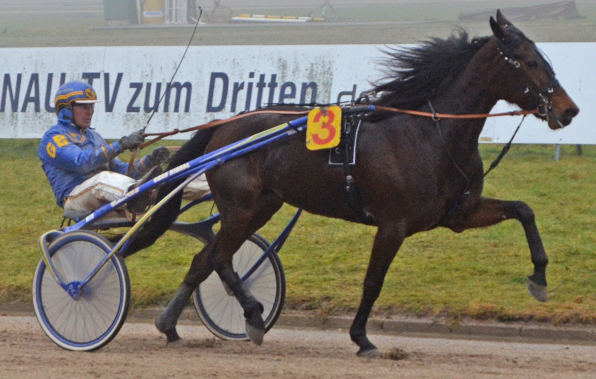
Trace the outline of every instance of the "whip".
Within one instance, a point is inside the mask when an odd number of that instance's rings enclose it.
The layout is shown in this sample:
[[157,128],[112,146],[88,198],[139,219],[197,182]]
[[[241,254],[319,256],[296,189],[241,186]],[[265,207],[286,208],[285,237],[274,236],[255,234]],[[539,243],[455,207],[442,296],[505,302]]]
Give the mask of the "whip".
[[[141,130],[144,134],[151,120],[158,109],[160,104],[168,90],[171,86],[176,75],[184,59],[191,44],[198,27],[203,11],[199,5],[199,15],[196,21],[195,26],[192,33],[185,50],[165,90],[154,107],[146,124]],[[131,157],[129,161],[126,173],[129,177],[133,166],[135,158],[136,158],[137,148],[134,148],[131,152]]]

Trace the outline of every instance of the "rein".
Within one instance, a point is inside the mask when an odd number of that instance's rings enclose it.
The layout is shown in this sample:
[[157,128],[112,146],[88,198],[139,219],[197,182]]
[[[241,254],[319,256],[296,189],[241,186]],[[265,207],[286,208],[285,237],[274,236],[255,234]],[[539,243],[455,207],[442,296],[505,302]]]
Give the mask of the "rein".
[[[310,110],[300,111],[266,110],[263,109],[250,112],[242,113],[229,118],[216,120],[189,128],[185,129],[175,129],[169,132],[153,133],[143,133],[144,137],[153,136],[157,137],[138,146],[138,149],[142,149],[166,137],[181,133],[185,133],[214,127],[249,116],[262,114],[296,115],[296,116],[309,114]],[[511,116],[526,115],[539,113],[539,109],[529,110],[520,110],[491,114],[451,114],[435,113],[401,109],[397,108],[382,106],[375,106],[375,110],[408,114],[416,116],[428,117],[436,120],[440,118],[463,119],[475,119],[491,117]],[[135,149],[129,161],[129,167],[132,167],[136,154],[136,149]]]
[[[441,131],[440,122],[440,118],[432,118],[435,123],[442,143],[451,162],[466,181],[466,186],[459,200],[451,206],[444,216],[432,227],[429,229],[433,229],[451,217],[461,206],[466,197],[469,195],[471,186],[472,186],[473,182],[465,173],[451,154],[446,144]],[[504,146],[500,153],[491,164],[489,168],[484,172],[481,179],[484,180],[485,178],[493,169],[497,167],[510,148],[514,139],[525,119],[526,115],[524,115],[517,127],[508,143]],[[429,105],[432,110],[432,105],[429,101]]]
[[442,113],[428,112],[409,110],[405,110],[396,108],[381,106],[375,106],[375,109],[384,111],[401,113],[432,118],[466,119],[476,119],[492,117],[527,115],[540,113],[538,109],[530,110],[519,110],[508,112],[497,113],[491,114],[446,114]]
[[[244,113],[225,119],[216,120],[186,129],[175,129],[169,132],[153,133],[144,133],[143,136],[158,136],[138,146],[141,149],[154,143],[166,137],[181,133],[190,132],[209,128],[217,126],[243,118],[249,116],[260,114],[298,115],[305,115],[309,113],[309,110],[305,111],[260,110]],[[539,113],[539,109],[529,110],[520,110],[491,114],[453,114],[435,113],[401,109],[397,108],[382,106],[375,106],[375,110],[390,112],[401,113],[424,117],[435,118],[466,119],[477,119],[490,117],[513,116],[536,114]]]
[[180,133],[184,133],[199,130],[205,129],[217,126],[253,115],[258,114],[269,114],[292,115],[305,115],[309,113],[309,111],[293,111],[271,110],[257,110],[252,112],[242,113],[226,119],[215,120],[204,124],[181,130],[175,129],[169,132],[155,133],[143,133],[143,136],[156,136],[158,137],[139,145],[141,149],[158,141],[166,137]]

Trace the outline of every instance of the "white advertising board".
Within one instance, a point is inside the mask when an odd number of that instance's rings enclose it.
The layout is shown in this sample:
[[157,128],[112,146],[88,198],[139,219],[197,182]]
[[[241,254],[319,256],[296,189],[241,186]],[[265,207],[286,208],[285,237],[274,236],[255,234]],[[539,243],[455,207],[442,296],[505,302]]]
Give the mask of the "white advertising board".
[[[314,45],[310,46],[243,46],[191,47],[173,81],[172,87],[168,84],[184,52],[185,47],[106,47],[12,48],[0,49],[0,138],[39,138],[56,120],[53,107],[54,95],[61,82],[73,80],[87,80],[95,88],[102,103],[97,105],[92,126],[106,138],[116,138],[144,127],[159,99],[163,97],[146,131],[157,132],[188,128],[272,103],[332,103],[351,100],[372,87],[370,83],[384,77],[379,62],[384,46],[368,45]],[[559,80],[582,111],[569,127],[560,131],[551,131],[545,124],[529,116],[515,139],[517,143],[581,144],[596,144],[596,131],[589,120],[589,106],[596,101],[595,85],[596,76],[588,64],[596,54],[596,43],[544,43],[538,45],[551,59]],[[519,122],[519,118],[502,117],[488,119],[481,141],[501,143],[507,142]],[[512,108],[500,103],[492,111],[498,112]],[[176,139],[186,139],[189,135],[176,135]]]

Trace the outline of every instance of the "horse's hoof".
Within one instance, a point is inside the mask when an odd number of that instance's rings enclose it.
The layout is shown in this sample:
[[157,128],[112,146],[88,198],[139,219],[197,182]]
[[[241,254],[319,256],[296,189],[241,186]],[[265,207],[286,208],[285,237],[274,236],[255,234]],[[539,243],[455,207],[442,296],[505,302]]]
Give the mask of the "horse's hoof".
[[181,340],[181,338],[178,334],[176,329],[175,328],[165,333],[167,338],[167,342],[169,343],[173,343]]
[[168,340],[166,347],[171,348],[181,348],[189,346],[187,341],[180,338],[177,339],[177,340],[169,342],[171,341]]
[[527,284],[527,288],[530,294],[536,299],[541,302],[547,302],[548,298],[548,292],[547,287],[539,284],[537,284],[530,279],[528,279]]
[[255,327],[246,322],[245,327],[247,335],[252,342],[258,346],[262,345],[264,338],[265,330],[260,328]]
[[165,334],[167,338],[167,342],[169,343],[173,343],[178,341],[181,340],[181,339],[177,332],[176,328],[173,328],[169,330],[165,331],[160,329],[159,326],[156,325],[157,329],[161,332]]
[[365,350],[361,349],[357,352],[357,356],[359,357],[366,358],[380,358],[381,355],[379,350],[375,347],[374,348]]
[[263,339],[265,332],[265,324],[262,317],[263,307],[259,302],[255,301],[250,307],[248,307],[244,314],[245,318],[245,329],[248,336],[250,340],[258,346],[259,346],[263,343]]
[[165,319],[162,314],[156,319],[155,324],[156,327],[160,332],[165,334],[167,338],[167,342],[170,343],[180,340],[180,338],[177,332],[175,325],[173,326],[175,327],[168,327],[167,323],[164,321]]

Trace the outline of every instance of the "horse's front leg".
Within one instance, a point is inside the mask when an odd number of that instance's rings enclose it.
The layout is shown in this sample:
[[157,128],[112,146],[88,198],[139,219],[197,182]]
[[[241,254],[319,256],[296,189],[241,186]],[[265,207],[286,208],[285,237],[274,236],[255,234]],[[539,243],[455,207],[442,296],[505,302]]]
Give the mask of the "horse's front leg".
[[531,259],[534,265],[534,274],[528,277],[528,282],[527,287],[531,295],[541,302],[546,302],[548,297],[547,293],[546,268],[548,263],[548,259],[535,221],[535,216],[533,210],[525,203],[521,201],[508,201],[486,198],[480,198],[478,204],[471,212],[467,212],[454,219],[448,221],[443,225],[456,232],[460,232],[467,229],[482,227],[493,225],[508,219],[515,219],[520,221],[525,231],[531,254]]
[[401,223],[395,221],[380,224],[375,238],[363,287],[362,299],[353,322],[350,329],[351,340],[359,346],[358,356],[365,357],[379,357],[380,353],[376,346],[371,343],[367,337],[366,332],[366,324],[373,305],[379,295],[383,285],[386,274],[391,263],[405,238],[405,229]]

